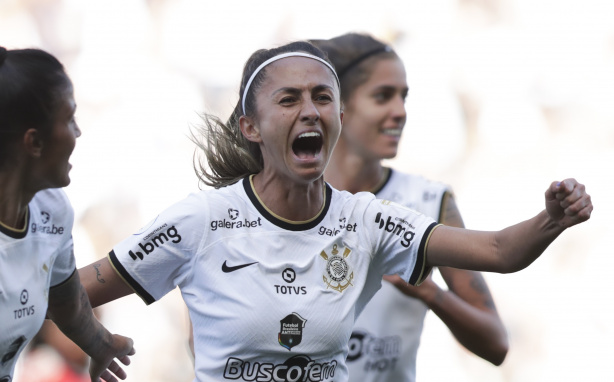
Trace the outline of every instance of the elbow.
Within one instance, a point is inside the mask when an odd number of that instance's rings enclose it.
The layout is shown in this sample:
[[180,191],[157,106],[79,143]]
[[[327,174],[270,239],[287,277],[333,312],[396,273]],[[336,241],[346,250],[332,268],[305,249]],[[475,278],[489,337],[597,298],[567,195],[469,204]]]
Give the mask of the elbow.
[[492,356],[488,361],[492,363],[493,365],[498,366],[502,365],[507,355],[509,348],[506,342],[505,346],[503,346],[495,351]]
[[489,354],[489,357],[485,359],[496,366],[500,366],[505,360],[509,350],[509,343],[507,334],[503,333],[499,338],[499,340],[494,342],[492,350]]

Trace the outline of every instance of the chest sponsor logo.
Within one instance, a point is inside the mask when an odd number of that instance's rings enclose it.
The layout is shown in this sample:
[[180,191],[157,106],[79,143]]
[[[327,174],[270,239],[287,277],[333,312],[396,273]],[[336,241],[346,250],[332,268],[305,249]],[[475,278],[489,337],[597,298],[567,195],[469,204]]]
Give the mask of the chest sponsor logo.
[[41,212],[41,220],[43,224],[45,224],[49,222],[50,218],[50,214],[48,212],[42,211]]
[[356,232],[357,227],[357,223],[351,224],[347,223],[347,219],[344,217],[339,219],[339,224],[338,228],[332,228],[324,226],[320,226],[318,229],[318,234],[322,236],[334,236],[338,235],[341,231]]
[[307,320],[301,317],[298,313],[294,312],[281,320],[280,321],[280,331],[278,334],[278,341],[280,345],[290,351],[292,347],[298,346],[302,342],[303,329]]
[[336,369],[338,365],[337,361],[333,360],[328,362],[316,362],[306,355],[297,355],[289,358],[281,364],[277,364],[265,362],[252,362],[246,361],[240,358],[230,357],[227,360],[223,375],[225,379],[264,382],[309,382],[330,381],[334,378]]
[[384,220],[381,213],[378,213],[375,218],[375,222],[380,230],[384,230],[397,236],[401,238],[401,245],[407,248],[410,246],[415,234],[416,233],[409,229],[414,229],[414,227],[405,220],[397,217],[393,219],[389,216]]
[[25,289],[21,291],[20,298],[20,302],[23,306],[24,305],[28,302],[29,296],[29,294],[27,290]]
[[[292,295],[302,295],[307,294],[307,286],[282,285],[274,285],[277,294]],[[286,283],[291,284],[296,280],[296,272],[291,268],[286,268],[282,273],[282,278]]]
[[254,220],[244,219],[239,219],[240,212],[238,210],[231,208],[227,209],[228,215],[228,219],[214,220],[210,222],[211,231],[215,231],[218,229],[229,229],[252,228],[262,225],[261,216]]
[[338,244],[333,244],[331,255],[328,255],[326,251],[322,251],[320,255],[326,262],[326,273],[323,277],[323,280],[327,287],[337,291],[341,293],[350,286],[353,286],[352,282],[354,277],[353,271],[350,271],[349,265],[346,260],[350,255],[352,251],[349,248],[345,247],[342,255],[339,255]]
[[167,227],[167,223],[162,225],[150,233],[144,238],[144,242],[138,244],[139,248],[144,252],[129,250],[129,256],[135,261],[138,259],[143,260],[145,255],[152,253],[157,248],[164,245],[169,242],[177,244],[177,243],[181,242],[182,238],[175,226]]
[[[19,308],[19,309],[14,310],[14,319],[21,319],[35,314],[35,307],[36,306],[32,305],[31,306]],[[25,288],[20,294],[20,302],[22,306],[27,304],[29,299],[29,294],[28,292]]]
[[364,361],[363,368],[364,372],[382,372],[394,370],[401,353],[402,341],[401,336],[376,337],[366,332],[355,330],[352,334],[348,344],[349,352],[348,350],[347,362],[353,362]]
[[229,208],[228,211],[229,217],[231,220],[235,220],[237,219],[239,215],[239,211],[235,209],[231,208]]
[[30,226],[30,231],[32,231],[32,233],[36,233],[36,232],[49,235],[63,235],[64,233],[64,227],[60,226],[59,227],[54,224],[48,225],[44,225],[45,223],[41,225],[34,223],[33,222]]

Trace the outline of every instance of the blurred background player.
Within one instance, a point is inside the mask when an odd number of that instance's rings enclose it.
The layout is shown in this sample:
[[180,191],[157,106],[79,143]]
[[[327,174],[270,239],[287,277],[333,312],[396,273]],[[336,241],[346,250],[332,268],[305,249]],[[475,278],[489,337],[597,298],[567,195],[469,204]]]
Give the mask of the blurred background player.
[[[428,180],[418,175],[403,173],[384,166],[381,160],[395,158],[406,120],[405,100],[409,91],[403,62],[391,47],[368,35],[349,33],[327,40],[315,40],[315,45],[326,52],[338,71],[344,108],[343,129],[324,176],[333,187],[354,193],[362,191],[373,192],[378,198],[394,201],[423,213],[444,224],[457,227],[465,227],[450,187],[441,183]],[[502,364],[508,350],[507,335],[485,281],[479,272],[442,267],[439,270],[449,289],[443,290],[430,277],[419,287],[410,286],[397,276],[386,276],[391,283],[384,283],[358,319],[350,341],[350,352],[347,359],[350,370],[350,379],[356,381],[416,381],[416,358],[426,313],[430,309],[445,323],[458,341],[471,352],[496,365]]]

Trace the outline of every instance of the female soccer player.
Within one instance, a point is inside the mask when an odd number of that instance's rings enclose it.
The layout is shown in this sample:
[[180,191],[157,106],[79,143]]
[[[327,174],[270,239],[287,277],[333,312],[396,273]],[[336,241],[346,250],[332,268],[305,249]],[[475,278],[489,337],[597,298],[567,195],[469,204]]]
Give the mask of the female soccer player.
[[75,105],[72,84],[60,62],[48,53],[37,49],[8,50],[0,46],[0,317],[0,381],[11,381],[18,355],[41,326],[46,315],[72,340],[91,356],[90,374],[93,381],[125,379],[126,374],[113,358],[117,357],[125,365],[134,352],[131,339],[109,333],[94,316],[86,294],[76,271],[72,239],[73,211],[65,194],[60,188],[69,185],[70,156],[81,133],[74,119]]
[[[217,188],[194,194],[167,209],[132,236],[115,246],[106,259],[80,270],[93,306],[136,292],[149,305],[179,285],[194,327],[196,380],[301,381],[347,381],[348,373],[345,364],[350,336],[356,317],[380,286],[383,274],[398,274],[413,285],[425,280],[432,266],[451,266],[510,273],[530,265],[564,229],[588,219],[593,207],[583,185],[572,179],[551,183],[546,193],[546,209],[530,220],[497,232],[481,232],[437,225],[430,217],[366,193],[356,195],[336,190],[325,183],[322,176],[340,133],[342,118],[339,84],[336,72],[320,50],[305,42],[295,42],[273,49],[254,52],[245,65],[237,108],[227,124],[213,117],[205,118],[205,137],[200,142],[208,161],[197,166],[202,180]],[[96,282],[97,269],[106,283]]]
[[[325,180],[335,188],[352,192],[371,191],[379,198],[391,200],[416,210],[446,225],[465,228],[450,187],[416,175],[402,173],[383,166],[381,160],[396,157],[399,141],[406,121],[405,100],[408,90],[404,65],[392,48],[368,35],[349,33],[331,39],[314,41],[315,45],[325,51],[337,70],[341,84],[341,97],[344,107],[343,129],[325,173]],[[392,278],[398,289],[390,283],[383,283],[382,288],[369,303],[357,321],[350,342],[350,350],[347,361],[350,372],[350,381],[416,381],[416,358],[425,316],[429,308],[440,317],[460,343],[477,355],[497,365],[501,364],[508,350],[507,335],[485,281],[479,272],[443,267],[439,269],[450,291],[444,291],[429,277],[418,287],[409,286],[397,276]]]

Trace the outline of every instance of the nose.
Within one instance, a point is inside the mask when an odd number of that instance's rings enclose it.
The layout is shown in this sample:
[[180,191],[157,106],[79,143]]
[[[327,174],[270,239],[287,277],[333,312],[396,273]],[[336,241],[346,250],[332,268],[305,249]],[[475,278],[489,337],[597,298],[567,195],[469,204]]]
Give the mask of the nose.
[[74,126],[74,134],[76,138],[80,137],[82,133],[77,123],[75,123]]
[[301,110],[300,119],[303,123],[304,122],[311,124],[315,124],[320,118],[320,114],[318,110],[313,101],[309,99],[303,103],[303,106]]
[[392,106],[392,117],[395,121],[400,122],[406,119],[406,115],[405,100],[401,95],[395,97]]

